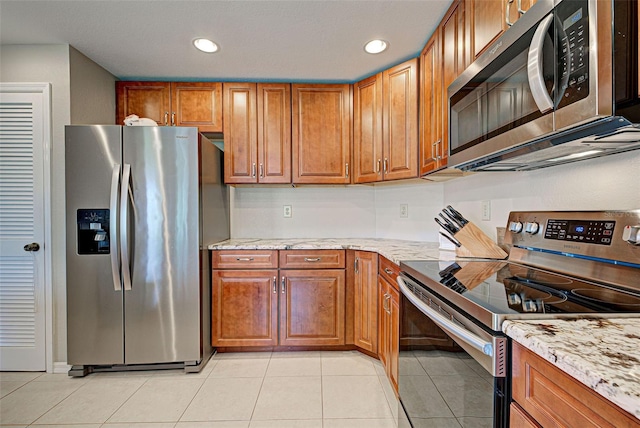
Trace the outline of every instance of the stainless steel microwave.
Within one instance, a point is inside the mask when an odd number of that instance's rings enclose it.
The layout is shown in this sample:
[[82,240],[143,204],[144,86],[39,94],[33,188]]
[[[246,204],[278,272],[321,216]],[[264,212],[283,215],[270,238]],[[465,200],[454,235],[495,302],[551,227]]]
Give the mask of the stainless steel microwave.
[[638,68],[638,0],[538,0],[530,9],[448,87],[449,117],[449,164],[463,171],[501,171],[530,170],[640,148],[640,106]]

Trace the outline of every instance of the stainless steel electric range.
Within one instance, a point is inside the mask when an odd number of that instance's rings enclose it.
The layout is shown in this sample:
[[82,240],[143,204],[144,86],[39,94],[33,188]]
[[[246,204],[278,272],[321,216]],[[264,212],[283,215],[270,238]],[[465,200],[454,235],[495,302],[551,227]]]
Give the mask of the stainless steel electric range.
[[508,339],[500,329],[506,319],[533,319],[589,317],[640,317],[640,210],[632,211],[570,212],[511,212],[504,242],[511,246],[507,260],[461,259],[454,261],[402,261],[398,282],[401,292],[400,322],[399,395],[404,411],[399,426],[477,426],[508,427],[510,392],[510,356]]

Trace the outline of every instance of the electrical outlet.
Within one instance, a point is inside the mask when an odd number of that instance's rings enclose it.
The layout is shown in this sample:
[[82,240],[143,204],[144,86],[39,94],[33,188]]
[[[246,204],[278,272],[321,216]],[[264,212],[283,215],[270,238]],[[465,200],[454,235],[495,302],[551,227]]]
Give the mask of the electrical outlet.
[[489,201],[482,201],[482,220],[485,221],[490,221],[491,219],[491,202]]
[[291,218],[292,216],[292,206],[290,205],[284,205],[283,208],[283,214],[284,218]]
[[408,204],[400,204],[400,218],[408,218]]

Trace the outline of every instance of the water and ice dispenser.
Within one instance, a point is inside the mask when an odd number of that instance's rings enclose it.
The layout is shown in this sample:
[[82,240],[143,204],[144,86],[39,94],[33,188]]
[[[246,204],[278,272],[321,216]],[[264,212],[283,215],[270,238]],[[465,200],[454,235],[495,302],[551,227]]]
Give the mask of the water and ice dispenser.
[[108,209],[79,209],[77,212],[77,252],[79,255],[96,254],[109,254],[110,250],[109,229],[110,213]]

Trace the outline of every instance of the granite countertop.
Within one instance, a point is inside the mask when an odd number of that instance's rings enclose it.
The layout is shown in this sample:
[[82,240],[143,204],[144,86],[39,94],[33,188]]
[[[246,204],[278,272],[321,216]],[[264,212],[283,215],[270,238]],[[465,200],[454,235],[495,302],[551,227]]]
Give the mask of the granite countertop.
[[450,260],[455,258],[455,251],[440,250],[438,242],[429,242],[383,239],[352,238],[338,239],[313,238],[307,239],[300,238],[284,239],[256,239],[231,239],[209,245],[209,250],[256,250],[260,249],[273,250],[308,249],[345,249],[376,252],[385,257],[395,264],[399,264],[401,260]]
[[631,414],[640,420],[640,318],[590,319],[528,321],[517,320],[505,321],[502,328],[505,333],[514,340],[548,361]]

